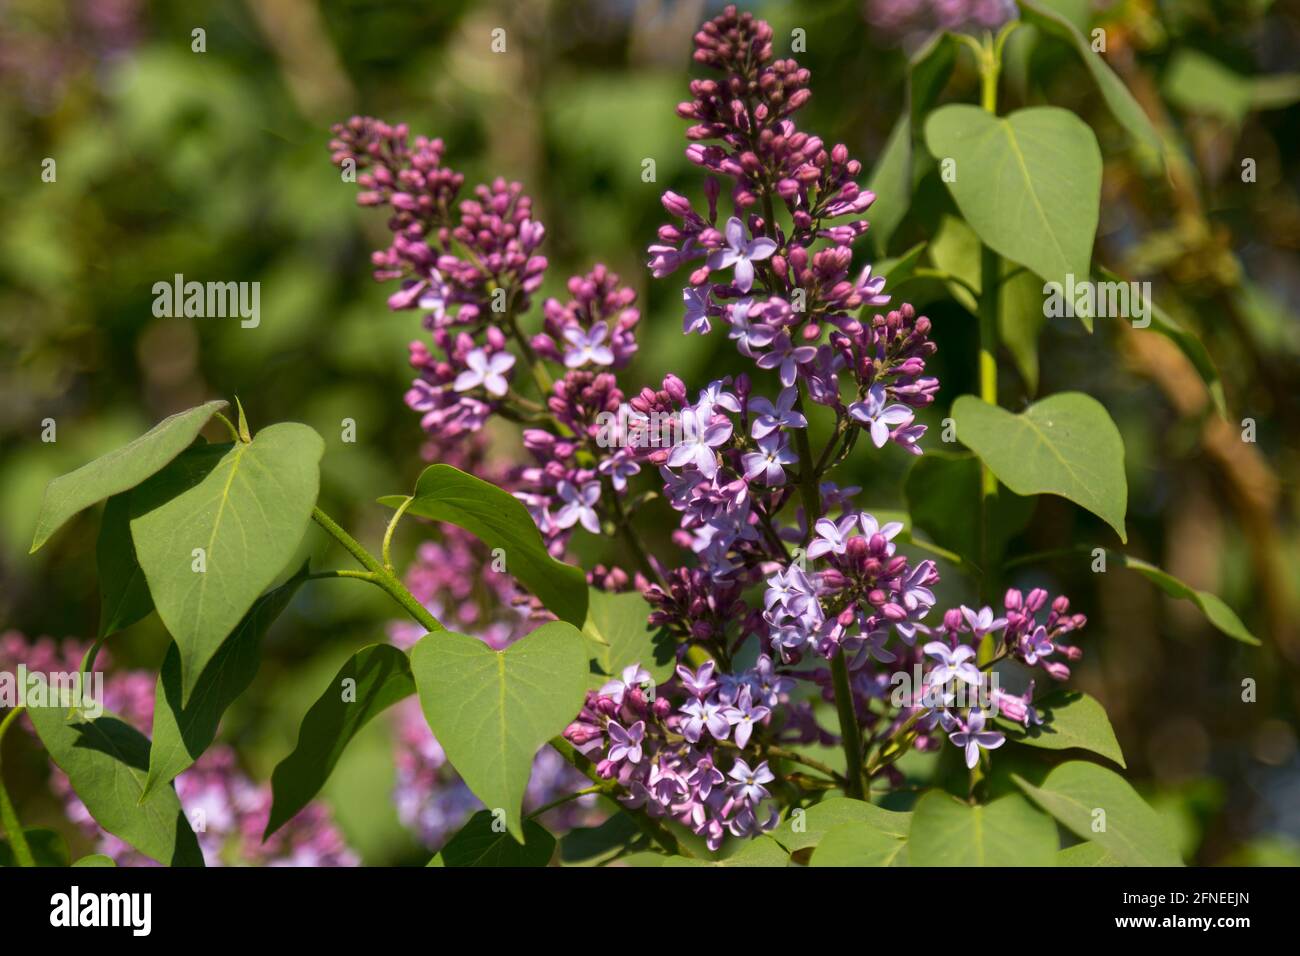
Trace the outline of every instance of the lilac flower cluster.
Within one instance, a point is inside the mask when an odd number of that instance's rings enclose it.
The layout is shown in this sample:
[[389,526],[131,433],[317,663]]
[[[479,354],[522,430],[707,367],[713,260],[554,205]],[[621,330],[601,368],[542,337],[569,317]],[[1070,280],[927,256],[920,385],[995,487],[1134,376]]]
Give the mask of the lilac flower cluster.
[[[772,824],[773,748],[838,742],[815,718],[813,695],[791,692],[800,678],[833,700],[832,669],[843,663],[866,750],[910,733],[911,746],[934,749],[945,736],[972,761],[1004,740],[987,722],[995,714],[1032,724],[1032,694],[1005,694],[989,676],[991,664],[1011,658],[1060,678],[1078,652],[1061,639],[1084,624],[1060,597],[1041,623],[1045,595],[1009,592],[1004,617],[960,607],[934,620],[936,565],[901,554],[902,524],[879,521],[855,505],[856,490],[828,477],[866,439],[919,456],[925,428],[915,417],[936,399],[930,321],[905,302],[891,309],[883,278],[852,262],[874,195],[857,184],[863,169],[846,148],[797,129],[794,116],[809,97],[810,74],[793,60],[775,58],[770,26],[729,6],[695,35],[695,61],[716,74],[696,81],[677,113],[689,121],[687,157],[705,172],[702,209],[673,191],[661,199],[673,221],[661,227],[647,263],[656,279],[689,269],[682,296],[684,334],[724,332],[752,367],[694,390],[669,372],[657,388],[628,389],[617,378],[637,350],[635,295],[602,265],[568,281],[569,300],[544,302],[540,330],[526,336],[518,322],[546,262],[533,254],[543,234],[519,188],[503,186],[453,214],[460,179],[443,167],[441,143],[419,139],[408,149],[405,129],[356,118],[338,135],[336,162],[357,158],[363,204],[392,207],[393,247],[376,255],[376,278],[402,280],[393,308],[422,308],[439,356],[419,341],[410,350],[421,375],[408,396],[440,458],[474,446],[485,420],[494,413],[520,424],[530,461],[492,478],[525,502],[553,555],[564,556],[575,531],[620,534],[639,559],[635,578],[619,567],[594,569],[593,587],[641,590],[651,608],[650,623],[676,637],[680,667],[660,688],[637,666],[592,694],[565,736],[622,786],[624,803],[686,824],[716,848],[726,835],[753,836]],[[516,638],[530,612],[488,613],[526,597],[503,590],[478,605],[466,597],[473,549],[452,531],[423,549],[409,579],[418,597],[498,648]],[[426,731],[411,729],[401,802],[426,833],[439,832],[468,807],[448,789],[442,754]],[[679,521],[672,540],[695,555],[695,566],[669,568],[643,550],[632,524],[641,499],[631,486],[656,476]],[[915,670],[918,687],[901,701],[890,697],[896,679]],[[747,670],[733,663],[750,640],[760,643],[758,663]],[[831,425],[827,442],[814,449],[809,427],[815,416]],[[888,764],[876,769],[889,783],[901,780]],[[719,216],[726,182],[731,214]],[[486,227],[467,234],[466,216]]]
[[[261,837],[270,815],[272,799],[271,787],[254,783],[239,766],[234,750],[219,743],[209,748],[192,767],[177,777],[174,787],[195,832],[207,865],[356,866],[360,861],[348,847],[323,804],[314,801],[263,843]],[[12,630],[0,636],[0,670],[14,671],[21,662],[32,672],[76,673],[87,646],[68,640],[58,645],[48,637],[32,641]],[[142,731],[152,725],[156,676],[146,671],[129,670],[110,673],[104,681],[104,708]],[[95,851],[111,857],[119,866],[156,864],[116,837],[100,829],[60,769],[51,765],[51,788],[63,801],[68,818],[95,842]],[[111,664],[107,650],[101,650],[95,664],[101,670]]]
[[597,771],[607,779],[616,779],[627,790],[621,801],[631,807],[642,807],[653,817],[671,817],[704,838],[711,849],[717,849],[728,833],[739,837],[755,835],[775,827],[778,817],[766,785],[776,779],[767,761],[743,754],[758,728],[771,724],[775,710],[787,702],[795,681],[775,673],[770,657],[762,656],[753,668],[736,674],[717,674],[712,660],[694,671],[678,665],[675,679],[657,689],[650,674],[637,663],[626,668],[620,676],[590,693],[580,714],[564,734],[581,752],[598,755]]
[[1019,12],[1013,0],[869,0],[866,4],[866,19],[873,29],[891,40],[902,41],[909,46],[918,44],[924,36],[939,31],[995,31],[1004,24],[1016,18]]

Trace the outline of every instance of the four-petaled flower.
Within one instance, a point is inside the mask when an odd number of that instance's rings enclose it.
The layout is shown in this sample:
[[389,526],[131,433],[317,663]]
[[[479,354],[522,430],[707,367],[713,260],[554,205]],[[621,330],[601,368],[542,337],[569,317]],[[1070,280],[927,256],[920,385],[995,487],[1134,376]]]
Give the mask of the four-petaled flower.
[[757,397],[750,402],[749,407],[753,417],[751,425],[751,436],[756,440],[761,439],[782,427],[799,428],[807,428],[807,418],[801,413],[793,409],[798,397],[797,389],[790,387],[782,390],[775,405],[765,397]]
[[730,786],[733,795],[752,804],[756,804],[769,796],[768,791],[761,785],[773,781],[775,777],[770,770],[766,761],[760,763],[752,770],[744,759],[737,758],[728,775],[733,782]]
[[849,533],[859,522],[859,515],[851,514],[844,517],[837,523],[829,518],[819,518],[814,525],[817,536],[807,547],[806,553],[809,558],[816,558],[826,553],[845,554]]
[[752,704],[750,688],[747,686],[742,689],[736,702],[725,711],[725,717],[735,728],[734,738],[736,745],[742,748],[746,746],[752,734],[754,723],[761,721],[771,714],[769,707]]
[[998,630],[1006,626],[1007,618],[994,618],[994,614],[991,608],[986,605],[977,612],[962,604],[960,610],[968,626],[976,637],[981,637],[985,634]]
[[709,422],[711,415],[701,414],[698,410],[687,407],[681,411],[682,440],[673,447],[667,463],[670,467],[695,466],[706,479],[711,479],[717,474],[717,459],[713,449],[726,443],[731,436],[733,427],[730,421]]
[[625,760],[633,765],[639,763],[643,755],[642,743],[645,736],[645,721],[638,721],[626,729],[614,720],[610,720],[607,726],[607,730],[610,740],[610,745],[607,756],[610,761],[617,762]]
[[759,237],[747,240],[745,227],[739,218],[731,217],[726,224],[724,233],[727,246],[711,253],[707,261],[708,268],[715,270],[734,266],[735,286],[743,293],[749,292],[752,287],[754,278],[754,262],[768,259],[777,250],[777,243],[769,237]]
[[974,768],[979,760],[979,748],[991,750],[1000,747],[1005,741],[1004,735],[996,731],[984,731],[985,717],[980,708],[972,708],[965,722],[961,724],[961,729],[951,734],[949,738],[953,744],[965,749],[965,761],[968,768]]
[[615,358],[612,349],[604,343],[608,333],[608,324],[603,321],[598,321],[586,332],[576,326],[565,329],[564,336],[570,347],[565,350],[564,361],[568,368],[578,368],[588,363],[599,365],[613,365]]
[[601,495],[600,483],[596,481],[587,482],[579,487],[567,481],[561,480],[557,488],[557,494],[564,503],[554,514],[554,523],[558,528],[567,529],[580,522],[585,529],[593,534],[601,534],[600,519],[594,507]]
[[900,404],[885,405],[886,393],[884,386],[875,384],[870,387],[864,400],[852,403],[848,409],[850,416],[868,427],[873,443],[877,448],[881,448],[889,439],[891,431],[898,427],[910,424],[914,418],[914,414],[907,406]]
[[764,485],[777,486],[785,482],[784,466],[797,462],[798,458],[782,435],[777,433],[758,440],[758,451],[746,453],[742,458],[745,480],[752,481],[762,478]]
[[973,686],[980,686],[982,675],[972,660],[976,655],[974,649],[964,644],[952,649],[940,641],[933,641],[924,645],[923,650],[926,654],[937,659],[940,663],[933,668],[927,676],[927,683],[942,687],[954,678]]
[[815,359],[817,351],[813,346],[794,347],[789,333],[783,331],[775,340],[770,351],[761,356],[756,363],[760,369],[777,369],[779,379],[782,385],[787,387],[795,385],[799,365],[807,364]]
[[681,725],[682,736],[692,743],[697,743],[705,729],[717,740],[724,740],[729,736],[731,724],[726,711],[722,705],[713,701],[694,699],[679,709],[689,717]]
[[1049,638],[1045,626],[1039,625],[1036,629],[1022,636],[1020,643],[1020,651],[1026,663],[1032,666],[1038,663],[1040,659],[1050,656],[1055,650],[1055,646]]
[[504,373],[510,370],[516,362],[515,357],[511,353],[500,351],[489,356],[486,349],[481,348],[470,351],[464,358],[467,369],[459,374],[452,385],[455,391],[462,392],[482,385],[489,394],[500,397],[507,393],[509,385]]

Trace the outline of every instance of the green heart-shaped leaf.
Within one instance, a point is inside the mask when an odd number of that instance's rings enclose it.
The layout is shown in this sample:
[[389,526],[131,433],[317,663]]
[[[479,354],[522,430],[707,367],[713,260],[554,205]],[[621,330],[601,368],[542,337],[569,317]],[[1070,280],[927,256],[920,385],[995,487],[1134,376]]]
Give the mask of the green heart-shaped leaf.
[[1027,267],[1047,281],[1065,284],[1067,274],[1082,282],[1090,278],[1091,253],[1098,220],[1102,163],[1097,141],[1089,126],[1068,110],[1051,107],[1033,107],[999,118],[976,106],[955,103],[936,110],[926,121],[925,134],[930,151],[941,163],[948,158],[955,161],[955,174],[947,184],[964,218],[987,246],[1006,258]]
[[156,861],[171,866],[204,866],[203,856],[173,787],[159,787],[146,798],[144,792],[149,756],[149,740],[116,716],[106,713],[92,721],[68,722],[66,706],[29,707],[28,713],[49,756],[65,772],[74,791],[101,827]]
[[1097,843],[1123,866],[1182,866],[1182,861],[1161,818],[1120,775],[1099,765],[1082,761],[1063,763],[1051,771],[1037,788],[1018,775],[1013,775],[1014,781],[1031,799],[1079,837]]
[[133,488],[159,471],[192,443],[212,415],[228,404],[220,399],[170,416],[130,443],[52,481],[47,488],[37,519],[31,552],[38,550],[65,522],[90,505]]
[[448,758],[470,789],[490,810],[505,809],[508,828],[518,841],[524,841],[520,807],[536,753],[546,741],[562,732],[582,707],[588,685],[587,643],[580,631],[563,621],[543,625],[502,652],[494,651],[479,639],[451,632],[427,634],[412,650],[411,665],[425,717]]
[[311,427],[296,423],[280,423],[262,430],[251,443],[197,446],[180,455],[167,468],[131,492],[131,530],[137,555],[159,615],[181,651],[182,704],[186,704],[207,663],[257,598],[288,565],[304,535],[317,498],[323,440]]
[[1124,542],[1127,493],[1123,445],[1120,434],[1103,405],[1083,393],[1071,392],[1054,395],[1033,405],[1018,415],[969,395],[959,397],[952,406],[958,440],[977,454],[1009,490],[1020,495],[1055,494],[1066,498],[1104,519]]
[[919,866],[1053,866],[1059,843],[1056,827],[1051,818],[1036,811],[1026,800],[1014,794],[1002,797],[986,805],[971,806],[942,791],[932,790],[923,795],[914,809],[908,843],[911,865]]
[[[538,528],[522,502],[496,486],[445,464],[436,464],[425,469],[418,479],[406,513],[454,524],[473,534],[491,549],[500,549],[506,571],[531,592],[557,617],[578,627],[583,626],[587,611],[587,584],[583,570],[555,560],[547,552]],[[406,496],[389,496],[380,499],[381,504],[396,508],[408,501]]]

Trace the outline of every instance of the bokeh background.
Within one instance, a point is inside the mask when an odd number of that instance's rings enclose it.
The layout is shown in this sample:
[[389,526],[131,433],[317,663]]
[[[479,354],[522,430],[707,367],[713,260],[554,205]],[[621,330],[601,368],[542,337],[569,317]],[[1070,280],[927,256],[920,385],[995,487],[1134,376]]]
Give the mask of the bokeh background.
[[[566,277],[603,261],[641,292],[641,351],[625,382],[650,385],[670,370],[696,385],[738,366],[726,339],[681,336],[679,283],[651,281],[644,264],[665,188],[700,195],[673,105],[686,97],[691,33],[722,4],[700,2],[293,0],[0,0],[0,629],[64,641],[93,637],[98,620],[93,514],[84,515],[36,556],[26,555],[39,496],[48,480],[129,439],[163,416],[211,397],[240,396],[254,428],[287,418],[308,422],[326,437],[322,505],[373,544],[386,517],[373,499],[408,488],[423,464],[418,416],[405,407],[407,342],[422,335],[417,312],[391,313],[370,274],[368,253],[387,244],[382,215],[358,207],[327,153],[328,126],[360,111],[447,140],[447,159],[473,183],[501,175],[523,181],[547,230],[548,294],[562,295]],[[1076,111],[1096,128],[1106,164],[1097,259],[1132,278],[1153,281],[1157,301],[1204,340],[1223,378],[1229,417],[1218,419],[1192,366],[1163,338],[1103,322],[1091,337],[1068,318],[1047,323],[1034,361],[1004,355],[1001,402],[1014,410],[1052,391],[1082,389],[1105,403],[1123,432],[1130,489],[1129,550],[1224,598],[1264,643],[1251,649],[1213,630],[1191,604],[1170,600],[1132,573],[1092,574],[1085,560],[1047,560],[1020,568],[1016,582],[1063,591],[1091,618],[1075,683],[1105,702],[1137,785],[1178,824],[1187,858],[1203,863],[1300,863],[1300,563],[1296,507],[1300,307],[1300,10],[1280,2],[1052,2],[1078,25],[1106,29],[1107,56],[1180,158],[1165,177],[1134,157],[1075,53],[1058,39],[1021,29],[1011,41],[1000,107],[1050,102]],[[807,1],[750,3],[784,37],[802,27],[814,95],[801,126],[845,144],[870,169],[903,105],[906,60],[924,30],[906,15],[917,2]],[[300,717],[348,653],[384,637],[391,612],[378,590],[337,582],[305,589],[269,637],[259,681],[225,719],[222,734],[250,779],[262,782],[293,745]],[[365,863],[423,862],[429,855],[393,808],[395,728],[381,719],[352,745],[324,794],[348,843]],[[151,286],[180,272],[186,279],[261,282],[261,325],[153,317]],[[944,289],[916,283],[906,294],[934,319],[942,390],[932,425],[957,395],[974,389],[976,321]],[[3,764],[24,821],[68,829],[39,751],[25,735],[10,735]],[[1099,522],[1060,499],[1044,498],[1012,549],[1027,554],[1085,541],[1118,544]],[[859,254],[884,259],[940,234],[952,207],[937,176],[922,165],[911,210],[884,248],[871,236]],[[901,508],[907,455],[855,455],[843,476],[881,508]],[[169,639],[152,617],[111,640],[118,667],[157,668]],[[940,101],[976,100],[978,80],[964,51]],[[590,560],[620,561],[618,548],[588,537],[580,548]],[[514,457],[518,436],[495,433],[493,455]],[[327,539],[312,531],[306,550],[327,565]],[[646,523],[666,556],[668,519]],[[343,418],[357,421],[357,443],[339,440]],[[421,532],[404,531],[398,550],[411,555]],[[507,51],[492,53],[491,31],[506,29]],[[44,419],[57,421],[57,442],[39,440]],[[1242,182],[1242,158],[1256,160],[1256,182]],[[1242,442],[1241,419],[1255,420],[1256,442]],[[43,159],[56,160],[57,181],[41,181]],[[1257,702],[1242,703],[1244,679],[1256,681]],[[655,159],[657,182],[642,181],[643,159]],[[206,52],[192,51],[194,29],[205,30]],[[971,597],[954,578],[950,596]]]

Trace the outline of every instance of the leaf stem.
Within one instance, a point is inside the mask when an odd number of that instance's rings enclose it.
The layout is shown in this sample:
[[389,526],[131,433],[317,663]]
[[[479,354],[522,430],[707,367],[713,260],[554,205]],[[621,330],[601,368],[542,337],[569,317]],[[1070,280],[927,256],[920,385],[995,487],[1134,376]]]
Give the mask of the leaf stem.
[[[0,771],[0,821],[6,832],[16,860],[21,867],[35,867],[35,860],[18,816],[3,781],[3,775]],[[0,724],[0,756],[2,756],[3,740],[9,727],[25,709],[22,705],[12,708]]]
[[841,732],[842,744],[846,759],[846,775],[845,792],[850,798],[864,799],[862,739],[853,700],[845,656],[842,648],[831,660],[831,669],[835,701]]
[[[409,592],[392,571],[386,568],[344,529],[318,507],[314,507],[312,519],[337,541],[364,567],[371,573],[369,579],[381,587],[419,623],[429,632],[445,630],[444,626]],[[346,576],[339,574],[326,576]]]
[[[978,304],[979,322],[979,379],[981,399],[990,405],[998,406],[997,365],[1000,279],[1000,256],[986,245],[981,245],[981,293]],[[995,584],[991,558],[992,548],[991,507],[998,493],[997,478],[981,458],[981,481],[979,491],[979,513],[980,595],[984,603],[991,602]],[[996,116],[997,102],[997,83],[1001,65],[1000,60],[1002,44],[1009,33],[1001,32],[996,41],[986,33],[983,46],[984,55],[980,57],[982,108]]]
[[230,432],[232,437],[235,442],[241,442],[241,436],[239,431],[226,415],[220,412],[215,412],[214,417],[218,419],[227,427]]
[[528,814],[528,819],[536,819],[551,810],[583,796],[602,793],[603,789],[599,786],[595,785],[567,794],[549,802]]
[[394,570],[390,555],[391,541],[399,521],[406,511],[414,501],[414,497],[408,497],[394,512],[385,531],[381,547],[381,558],[384,568],[390,572]]

